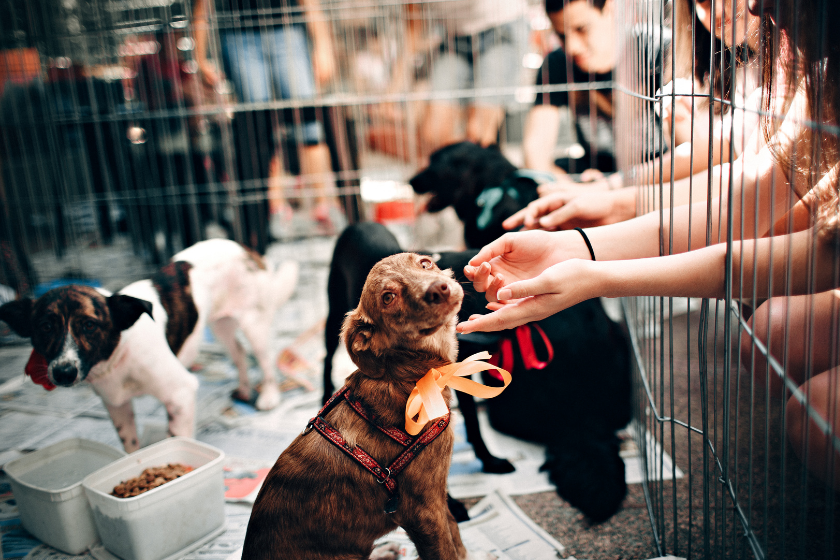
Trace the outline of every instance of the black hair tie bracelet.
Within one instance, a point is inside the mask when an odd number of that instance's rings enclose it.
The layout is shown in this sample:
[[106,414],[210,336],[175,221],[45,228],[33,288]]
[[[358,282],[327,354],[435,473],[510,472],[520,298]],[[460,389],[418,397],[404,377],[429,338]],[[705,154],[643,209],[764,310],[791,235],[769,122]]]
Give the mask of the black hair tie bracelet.
[[573,228],[580,233],[584,240],[591,256],[593,261],[597,261],[596,260],[593,248],[588,237],[581,227]]

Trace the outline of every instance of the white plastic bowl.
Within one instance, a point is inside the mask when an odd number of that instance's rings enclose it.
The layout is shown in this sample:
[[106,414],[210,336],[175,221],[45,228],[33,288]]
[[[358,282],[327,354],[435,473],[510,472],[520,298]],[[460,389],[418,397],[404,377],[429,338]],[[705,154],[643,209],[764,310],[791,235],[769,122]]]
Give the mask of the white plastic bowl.
[[62,441],[9,462],[3,467],[9,477],[23,527],[42,542],[69,554],[80,554],[99,541],[92,513],[82,486],[82,480],[89,474],[125,456],[124,451],[96,442],[79,438]]
[[[172,437],[139,450],[87,476],[82,484],[91,506],[95,523],[103,544],[107,550],[125,560],[160,560],[180,557],[220,534],[224,529],[224,498],[223,451],[206,444],[182,437]],[[193,471],[142,494],[128,498],[119,498],[111,495],[114,487],[124,481],[137,476],[146,468],[164,466],[170,463],[179,463],[193,467]]]

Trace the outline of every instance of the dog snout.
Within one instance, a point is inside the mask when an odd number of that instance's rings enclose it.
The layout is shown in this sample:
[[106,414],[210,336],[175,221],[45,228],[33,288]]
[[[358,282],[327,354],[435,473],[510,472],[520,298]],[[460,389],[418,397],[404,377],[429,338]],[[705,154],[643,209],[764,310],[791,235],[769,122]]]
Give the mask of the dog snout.
[[52,376],[56,385],[69,386],[73,384],[78,374],[76,366],[71,363],[56,364],[52,369]]
[[435,281],[428,287],[424,296],[424,301],[429,304],[439,304],[447,302],[451,294],[451,291],[448,283],[444,281]]

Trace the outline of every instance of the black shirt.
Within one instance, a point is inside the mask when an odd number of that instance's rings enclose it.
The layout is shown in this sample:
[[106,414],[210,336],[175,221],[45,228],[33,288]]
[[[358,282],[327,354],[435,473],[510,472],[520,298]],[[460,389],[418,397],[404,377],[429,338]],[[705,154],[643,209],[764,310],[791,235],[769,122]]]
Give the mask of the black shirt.
[[[560,91],[537,93],[535,105],[548,104],[558,107],[570,106],[570,98],[577,140],[584,149],[584,157],[577,160],[557,160],[557,165],[571,172],[580,172],[588,168],[595,168],[605,172],[616,171],[615,144],[613,130],[613,111],[600,109],[593,96],[597,94],[601,96],[602,106],[605,99],[613,106],[613,94],[611,85],[574,93]],[[639,93],[651,97],[661,85],[662,64],[663,54],[670,46],[670,35],[666,34],[663,41],[649,33],[636,31],[629,36],[629,43],[635,54],[632,72],[640,74],[641,79],[630,87],[643,88]],[[583,84],[590,82],[613,82],[613,72],[591,74],[582,70],[572,63],[568,63],[566,53],[558,48],[546,57],[537,75],[536,85],[564,85],[568,83]],[[650,105],[643,113],[650,115],[649,134],[640,149],[632,149],[634,159],[655,157],[659,155],[659,133],[661,125],[653,110],[653,105],[649,101]]]

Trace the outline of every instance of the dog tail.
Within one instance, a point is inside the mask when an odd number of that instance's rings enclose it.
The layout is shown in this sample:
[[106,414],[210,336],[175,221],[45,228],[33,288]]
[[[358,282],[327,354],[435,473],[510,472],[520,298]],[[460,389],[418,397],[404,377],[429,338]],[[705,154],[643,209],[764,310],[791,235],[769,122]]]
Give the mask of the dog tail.
[[275,309],[279,308],[283,304],[290,299],[297,286],[299,277],[299,264],[295,261],[283,261],[272,274],[270,291]]
[[605,521],[618,511],[626,495],[625,466],[619,454],[619,439],[613,434],[606,438],[589,433],[577,435],[548,445],[545,464],[540,469],[549,472],[549,479],[555,484],[558,495],[585,514],[592,522],[599,523]]

